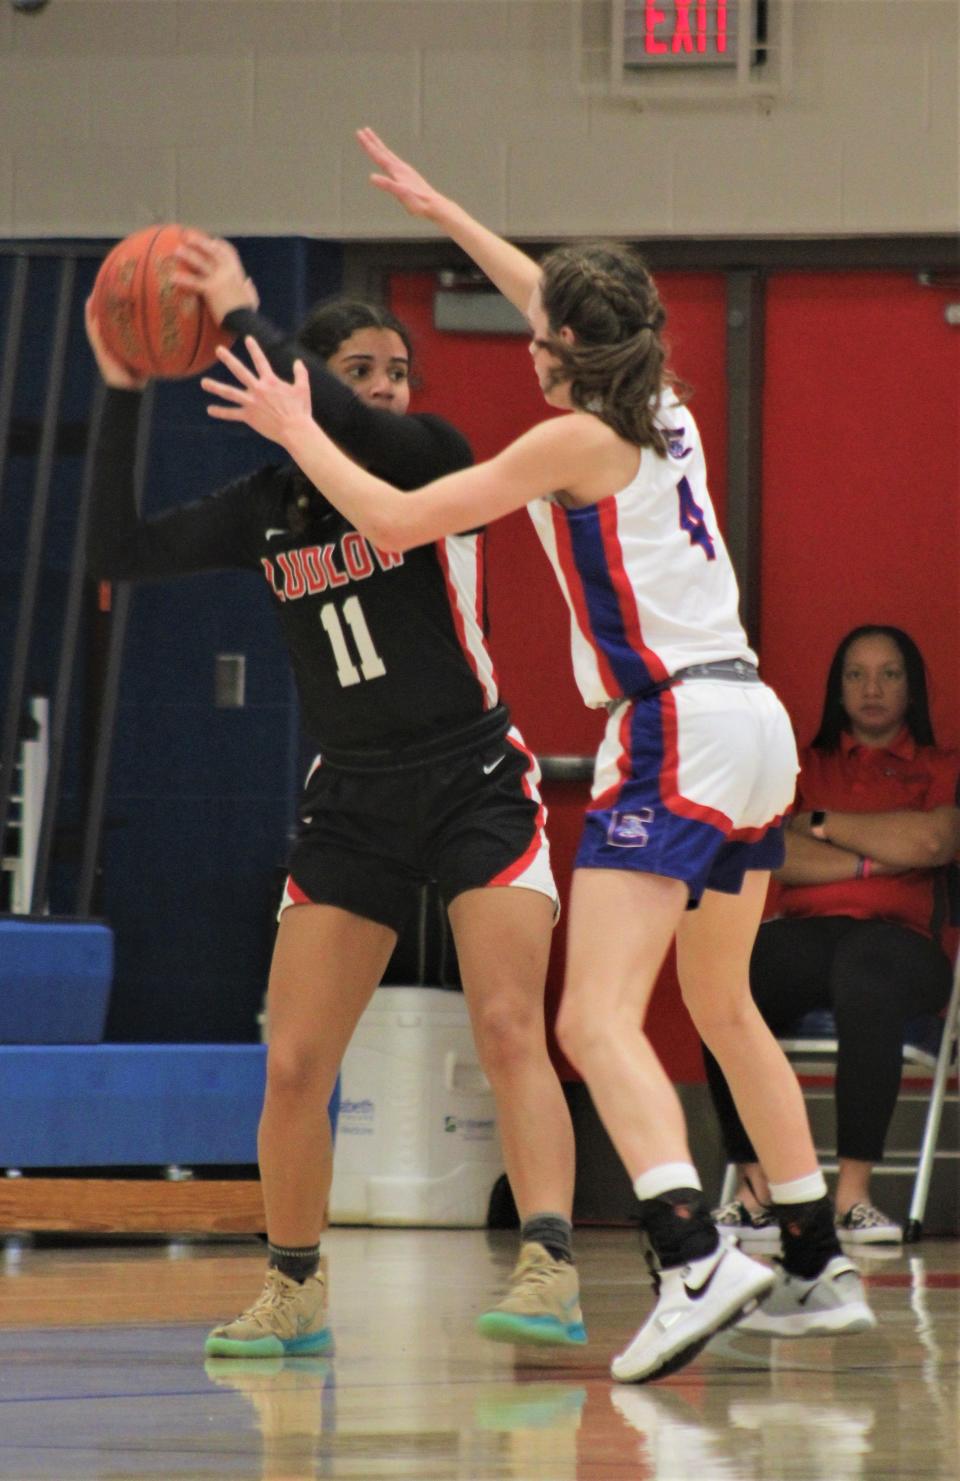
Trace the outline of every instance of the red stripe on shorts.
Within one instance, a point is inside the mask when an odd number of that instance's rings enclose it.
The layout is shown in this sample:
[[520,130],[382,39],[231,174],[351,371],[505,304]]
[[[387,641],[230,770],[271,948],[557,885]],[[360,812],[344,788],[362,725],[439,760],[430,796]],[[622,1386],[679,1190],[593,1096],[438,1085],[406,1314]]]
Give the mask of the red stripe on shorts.
[[551,505],[551,513],[558,560],[566,581],[571,606],[581,635],[595,656],[601,681],[610,699],[618,698],[623,690],[617,679],[603,650],[597,643],[593,633],[582,583],[573,554],[569,528],[564,512],[559,506]]
[[[488,882],[488,886],[508,885],[525,872],[543,845],[543,832],[546,819],[546,811],[542,799],[537,799],[539,803],[532,839],[526,850],[511,864]],[[522,783],[525,795],[531,799],[535,796],[529,779],[536,762],[531,752],[509,733],[505,739],[527,758],[528,767],[522,779]]]

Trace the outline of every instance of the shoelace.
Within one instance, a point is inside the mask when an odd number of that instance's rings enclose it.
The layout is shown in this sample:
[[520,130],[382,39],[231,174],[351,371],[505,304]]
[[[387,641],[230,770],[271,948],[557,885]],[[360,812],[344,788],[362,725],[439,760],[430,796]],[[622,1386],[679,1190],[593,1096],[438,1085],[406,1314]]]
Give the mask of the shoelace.
[[272,1281],[262,1292],[252,1305],[241,1314],[241,1318],[254,1318],[267,1311],[274,1309],[279,1309],[297,1296],[297,1289],[288,1289]]
[[[779,1268],[781,1279],[788,1284],[792,1282],[808,1285],[812,1282],[819,1281],[825,1272],[821,1270],[818,1275],[804,1276],[787,1270],[783,1257],[773,1256],[770,1262]],[[847,1265],[844,1271],[837,1273],[845,1273],[854,1267]]]
[[549,1269],[540,1265],[532,1265],[519,1267],[515,1270],[510,1285],[517,1285],[528,1282],[537,1285],[542,1285],[546,1284],[551,1274]]
[[659,1261],[648,1240],[643,1236],[642,1252],[651,1278],[655,1296],[659,1297],[662,1285]]

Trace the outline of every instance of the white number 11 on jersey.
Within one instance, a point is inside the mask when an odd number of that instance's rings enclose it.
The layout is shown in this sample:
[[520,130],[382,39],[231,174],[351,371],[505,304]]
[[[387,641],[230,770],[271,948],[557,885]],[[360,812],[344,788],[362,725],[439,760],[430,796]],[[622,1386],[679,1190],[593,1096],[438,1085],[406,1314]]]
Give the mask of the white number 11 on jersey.
[[319,618],[330,640],[337,669],[337,676],[341,686],[348,687],[367,680],[385,676],[385,666],[375,649],[358,596],[352,595],[343,603],[342,615],[350,630],[360,662],[359,671],[353,660],[336,604],[329,602],[320,607]]

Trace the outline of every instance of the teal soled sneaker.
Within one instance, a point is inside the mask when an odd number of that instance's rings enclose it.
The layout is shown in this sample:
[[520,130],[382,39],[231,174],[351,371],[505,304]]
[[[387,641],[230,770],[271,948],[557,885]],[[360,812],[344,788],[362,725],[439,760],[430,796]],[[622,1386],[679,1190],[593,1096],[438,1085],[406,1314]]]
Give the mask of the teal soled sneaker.
[[842,1256],[834,1256],[815,1278],[804,1278],[791,1274],[780,1266],[774,1288],[758,1308],[740,1323],[738,1330],[761,1335],[793,1337],[853,1334],[873,1329],[877,1321],[866,1301],[862,1281],[855,1267]]
[[264,1288],[257,1300],[234,1320],[215,1328],[206,1339],[205,1352],[208,1357],[256,1358],[323,1354],[330,1349],[332,1337],[326,1322],[325,1284],[321,1274],[310,1276],[302,1284],[291,1279],[274,1267],[267,1270]]
[[477,1331],[490,1340],[511,1343],[541,1345],[582,1345],[587,1339],[579,1302],[579,1283],[576,1267],[568,1262],[555,1260],[545,1248],[535,1241],[522,1244],[519,1260],[511,1276],[508,1294],[491,1309],[477,1318]]

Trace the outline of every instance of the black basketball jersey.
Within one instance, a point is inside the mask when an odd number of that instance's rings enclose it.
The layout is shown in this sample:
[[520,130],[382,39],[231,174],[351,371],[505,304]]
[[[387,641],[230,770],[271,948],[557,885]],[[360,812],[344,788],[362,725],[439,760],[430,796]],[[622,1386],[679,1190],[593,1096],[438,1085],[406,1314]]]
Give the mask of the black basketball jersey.
[[[291,464],[268,466],[202,499],[144,520],[135,513],[132,478],[140,395],[114,390],[108,394],[95,457],[88,562],[94,576],[128,579],[157,579],[206,570],[244,568],[259,571],[278,615],[294,668],[305,730],[321,751],[399,750],[437,740],[446,732],[468,727],[498,705],[497,679],[484,637],[483,532],[453,536],[402,554],[377,550],[315,492],[305,518],[297,517],[297,498],[304,490],[304,478]],[[432,477],[469,463],[469,450],[457,431],[437,417],[380,413],[404,424],[434,448]]]

